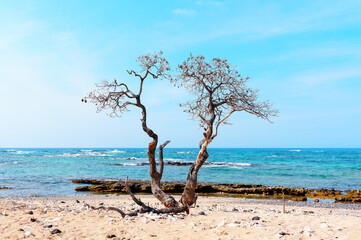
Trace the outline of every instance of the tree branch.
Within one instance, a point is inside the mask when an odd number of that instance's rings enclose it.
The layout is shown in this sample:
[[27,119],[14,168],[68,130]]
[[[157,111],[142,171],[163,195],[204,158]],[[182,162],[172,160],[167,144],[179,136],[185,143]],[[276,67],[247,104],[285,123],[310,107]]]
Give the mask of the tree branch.
[[[83,205],[93,210],[98,210],[115,211],[121,214],[123,216],[121,217],[130,216],[136,216],[140,213],[147,213],[152,212],[158,214],[171,213],[175,213],[175,214],[183,212],[185,212],[189,215],[189,206],[187,205],[179,207],[173,207],[158,209],[153,208],[143,203],[140,199],[136,198],[134,194],[132,192],[128,184],[128,176],[126,177],[125,186],[126,192],[129,194],[134,202],[141,207],[141,209],[133,212],[126,213],[118,208],[112,207],[103,207],[105,206],[95,207],[90,205],[86,203]],[[121,180],[118,181],[121,182]]]
[[170,140],[167,141],[161,145],[159,147],[159,173],[161,178],[162,178],[164,166],[163,155],[163,149],[166,145],[170,143]]
[[216,137],[218,133],[218,129],[219,125],[223,122],[229,117],[231,116],[231,114],[235,112],[234,108],[232,108],[232,109],[224,118],[217,122],[214,133],[211,138],[212,140]]

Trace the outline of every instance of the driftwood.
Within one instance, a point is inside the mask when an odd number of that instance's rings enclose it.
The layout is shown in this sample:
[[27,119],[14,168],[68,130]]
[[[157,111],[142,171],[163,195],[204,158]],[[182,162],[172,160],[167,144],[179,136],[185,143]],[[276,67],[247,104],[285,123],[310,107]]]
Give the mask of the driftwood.
[[[143,203],[139,198],[135,197],[128,184],[128,175],[125,182],[125,187],[126,191],[131,197],[134,202],[141,207],[141,209],[131,212],[127,213],[118,208],[114,207],[103,207],[105,206],[95,207],[90,205],[86,203],[83,205],[91,209],[96,210],[116,211],[116,212],[120,213],[123,218],[126,216],[137,216],[138,214],[154,212],[153,213],[159,214],[176,213],[174,214],[185,212],[189,215],[189,207],[186,205],[178,207],[169,207],[160,209],[156,209],[149,206]],[[120,184],[121,180],[119,180]]]

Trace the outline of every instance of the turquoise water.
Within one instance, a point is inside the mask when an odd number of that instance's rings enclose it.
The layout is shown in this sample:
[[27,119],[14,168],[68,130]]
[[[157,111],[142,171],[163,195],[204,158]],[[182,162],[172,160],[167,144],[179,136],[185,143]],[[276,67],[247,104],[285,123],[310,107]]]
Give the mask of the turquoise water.
[[[333,188],[341,190],[361,189],[361,149],[209,149],[209,155],[208,164],[203,166],[199,173],[199,182],[208,182],[239,183],[258,184],[273,186],[281,185],[288,187],[327,188]],[[13,188],[8,190],[0,190],[0,196],[17,195],[27,196],[32,195],[70,195],[77,194],[74,190],[76,185],[71,183],[71,179],[78,178],[111,179],[123,179],[128,175],[130,179],[149,180],[146,149],[132,149],[0,149],[0,187],[6,186]],[[173,148],[165,148],[164,153],[165,162],[193,162],[197,155],[197,149]],[[185,181],[189,166],[180,166],[166,165],[163,177],[164,181]]]

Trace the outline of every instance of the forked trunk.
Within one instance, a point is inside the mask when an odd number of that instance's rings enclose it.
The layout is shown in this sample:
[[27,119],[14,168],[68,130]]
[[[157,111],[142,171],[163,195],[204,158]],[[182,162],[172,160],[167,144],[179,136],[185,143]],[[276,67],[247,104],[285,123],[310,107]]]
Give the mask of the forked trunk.
[[154,196],[166,207],[176,207],[180,204],[171,196],[165,193],[161,188],[160,182],[162,177],[163,167],[164,163],[163,162],[163,147],[170,142],[168,141],[160,146],[160,154],[159,158],[160,162],[160,170],[158,173],[156,166],[155,153],[158,142],[158,136],[151,129],[147,127],[146,120],[146,110],[144,106],[139,103],[139,104],[142,109],[142,116],[143,114],[142,123],[142,127],[145,132],[154,140],[149,143],[148,150],[148,156],[150,172],[151,180],[151,189]]
[[171,196],[167,194],[161,189],[160,184],[160,180],[158,181],[157,179],[153,178],[152,177],[151,184],[151,189],[154,196],[166,207],[176,207],[178,206],[178,202]]
[[156,168],[155,153],[156,149],[154,146],[156,145],[154,141],[149,144],[148,151],[148,158],[150,165],[151,186],[151,189],[154,196],[166,207],[176,207],[178,206],[178,202],[171,196],[165,193],[161,188],[161,183],[162,174],[157,171]]

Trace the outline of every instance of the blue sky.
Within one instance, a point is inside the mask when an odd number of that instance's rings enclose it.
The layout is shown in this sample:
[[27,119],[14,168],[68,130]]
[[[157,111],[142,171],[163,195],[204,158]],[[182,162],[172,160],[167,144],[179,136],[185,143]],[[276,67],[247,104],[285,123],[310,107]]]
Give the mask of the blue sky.
[[[260,99],[269,99],[280,112],[273,124],[243,113],[236,113],[230,118],[234,125],[224,126],[210,147],[361,147],[361,1],[147,1],[64,1],[0,1],[0,99],[1,105],[0,124],[1,128],[0,147],[146,147],[149,139],[140,128],[140,112],[136,109],[120,118],[111,118],[104,113],[96,114],[94,105],[81,103],[80,99],[93,89],[95,83],[105,79],[123,81],[136,88],[137,81],[126,74],[125,69],[137,69],[136,58],[140,55],[155,51],[163,50],[173,69],[191,53],[204,55],[208,60],[214,57],[227,58],[231,64],[237,65],[241,75],[251,77],[249,85],[260,90]],[[178,105],[189,97],[184,90],[173,88],[168,82],[148,80],[145,87],[144,100],[149,112],[149,126],[159,134],[160,141],[173,140],[169,147],[197,147],[202,135],[197,122],[191,121]]]

